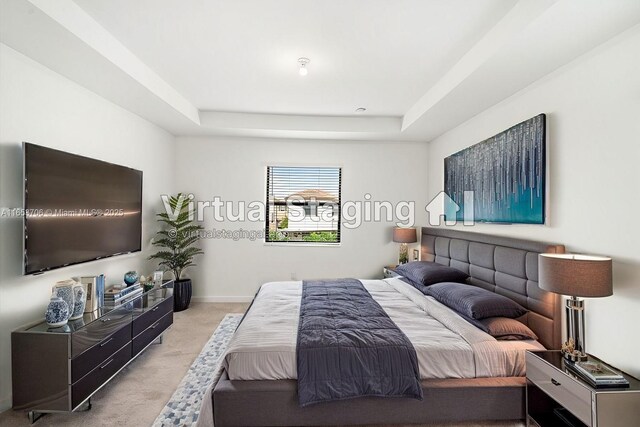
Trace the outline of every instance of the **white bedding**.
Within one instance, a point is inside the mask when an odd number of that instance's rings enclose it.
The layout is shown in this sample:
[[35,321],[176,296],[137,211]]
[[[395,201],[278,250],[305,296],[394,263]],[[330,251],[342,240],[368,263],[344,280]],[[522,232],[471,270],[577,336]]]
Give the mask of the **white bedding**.
[[[427,297],[403,281],[396,278],[381,280],[361,280],[365,287],[412,343],[417,354],[421,379],[442,378],[462,378],[523,376],[525,372],[524,354],[526,349],[542,350],[543,346],[536,341],[499,341],[470,324],[454,312],[431,297]],[[296,346],[302,282],[273,282],[263,285],[250,310],[229,344],[224,363],[230,380],[259,380],[296,379]]]

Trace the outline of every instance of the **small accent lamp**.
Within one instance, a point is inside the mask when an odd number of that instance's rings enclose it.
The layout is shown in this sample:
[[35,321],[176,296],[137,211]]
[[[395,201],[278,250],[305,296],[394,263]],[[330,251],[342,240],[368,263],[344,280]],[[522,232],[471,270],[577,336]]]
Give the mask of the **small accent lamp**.
[[399,264],[404,264],[408,262],[408,249],[407,244],[417,242],[417,234],[415,228],[409,228],[395,227],[393,231],[393,241],[397,243],[401,243],[400,247],[399,258]]
[[542,289],[559,294],[570,296],[566,301],[566,313],[567,341],[563,346],[563,352],[565,357],[571,360],[586,360],[584,300],[576,297],[604,297],[612,295],[612,258],[595,256],[564,254],[546,254],[539,254],[539,285]]

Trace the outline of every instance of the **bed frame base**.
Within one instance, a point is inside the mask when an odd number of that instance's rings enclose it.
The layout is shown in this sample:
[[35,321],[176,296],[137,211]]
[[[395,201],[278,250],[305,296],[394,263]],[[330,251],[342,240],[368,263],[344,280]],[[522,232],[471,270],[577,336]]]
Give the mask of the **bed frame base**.
[[518,377],[428,380],[422,380],[424,400],[401,399],[362,398],[318,404],[302,408],[297,405],[297,382],[293,380],[251,381],[230,381],[225,372],[212,393],[215,427],[240,426],[299,426],[383,424],[415,424],[447,421],[452,422],[490,420],[521,420],[525,418],[525,378]]

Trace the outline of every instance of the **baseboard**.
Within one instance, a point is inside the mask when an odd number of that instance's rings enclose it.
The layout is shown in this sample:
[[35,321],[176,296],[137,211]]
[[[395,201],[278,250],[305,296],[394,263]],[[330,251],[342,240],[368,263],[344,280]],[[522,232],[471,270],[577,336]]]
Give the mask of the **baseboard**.
[[5,411],[11,409],[12,405],[12,399],[11,397],[8,397],[0,399],[0,413]]
[[193,302],[221,303],[242,303],[251,302],[254,296],[207,296],[197,297],[195,296],[191,298]]

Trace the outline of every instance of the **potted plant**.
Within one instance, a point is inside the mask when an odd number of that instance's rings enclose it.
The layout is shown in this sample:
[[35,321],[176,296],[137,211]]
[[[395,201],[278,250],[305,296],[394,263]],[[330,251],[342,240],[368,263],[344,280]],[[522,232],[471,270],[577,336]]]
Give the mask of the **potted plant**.
[[193,211],[189,202],[189,198],[181,193],[175,196],[171,196],[168,201],[171,212],[163,212],[156,215],[163,228],[157,234],[157,238],[153,240],[153,245],[164,248],[148,258],[152,260],[160,260],[159,265],[162,269],[172,271],[174,278],[174,311],[181,311],[187,309],[190,303],[192,292],[192,285],[191,280],[181,276],[187,267],[195,266],[193,260],[196,255],[203,254],[202,250],[194,245],[201,238],[200,233],[203,227],[194,223]]

